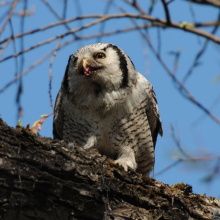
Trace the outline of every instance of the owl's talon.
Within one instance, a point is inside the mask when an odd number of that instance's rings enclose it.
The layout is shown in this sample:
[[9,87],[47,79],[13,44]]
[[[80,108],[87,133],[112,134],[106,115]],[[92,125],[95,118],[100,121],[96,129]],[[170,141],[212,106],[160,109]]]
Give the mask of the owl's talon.
[[116,159],[115,163],[122,167],[126,172],[130,169],[135,170],[136,170],[137,166],[136,162],[134,161],[133,163],[130,159],[129,161],[129,158],[122,158],[117,160]]

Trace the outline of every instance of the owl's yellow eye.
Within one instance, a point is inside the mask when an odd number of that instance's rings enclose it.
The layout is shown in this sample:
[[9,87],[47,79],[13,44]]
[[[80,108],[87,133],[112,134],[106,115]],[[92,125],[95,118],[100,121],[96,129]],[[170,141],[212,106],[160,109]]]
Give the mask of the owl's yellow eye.
[[104,59],[106,57],[105,54],[100,52],[101,53],[97,53],[95,57],[95,59]]

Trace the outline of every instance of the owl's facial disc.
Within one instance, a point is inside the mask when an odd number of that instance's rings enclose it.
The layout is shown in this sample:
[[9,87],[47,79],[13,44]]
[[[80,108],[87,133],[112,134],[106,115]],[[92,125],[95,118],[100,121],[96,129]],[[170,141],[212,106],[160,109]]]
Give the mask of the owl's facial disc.
[[91,66],[84,58],[82,62],[83,69],[83,73],[87,76],[89,76],[97,72],[97,70],[101,68],[102,67],[95,66]]

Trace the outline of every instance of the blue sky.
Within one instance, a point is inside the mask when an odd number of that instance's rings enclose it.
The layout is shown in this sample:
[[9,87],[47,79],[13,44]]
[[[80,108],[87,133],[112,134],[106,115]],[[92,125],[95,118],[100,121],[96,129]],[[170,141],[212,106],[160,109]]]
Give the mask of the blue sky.
[[[174,162],[173,156],[181,156],[171,136],[171,123],[179,133],[181,144],[185,151],[196,157],[211,155],[220,155],[219,145],[220,141],[220,125],[205,115],[200,109],[185,98],[179,93],[171,79],[156,58],[146,43],[136,31],[100,38],[99,42],[112,43],[123,49],[129,56],[133,62],[138,72],[142,73],[153,85],[156,93],[164,132],[163,138],[159,137],[156,147],[156,153],[155,174]],[[48,93],[49,87],[49,72],[50,58],[35,68],[23,78],[23,92],[21,98],[21,103],[24,113],[22,120],[22,125],[33,124],[42,114],[48,114],[52,112]],[[208,48],[200,60],[201,64],[195,69],[185,85],[198,101],[208,108],[213,104],[214,100],[220,97],[220,83],[214,83],[213,78],[220,73],[220,47],[209,41]],[[161,40],[161,56],[168,67],[172,70],[174,65],[174,57],[168,52],[182,49],[176,76],[181,81],[192,64],[197,53],[202,47],[205,39],[183,31],[168,28],[160,30]],[[205,184],[202,179],[212,172],[217,160],[209,162],[191,163],[183,163],[174,167],[159,175],[155,176],[156,179],[170,185],[180,182],[188,183],[193,186],[193,192],[220,197],[219,185],[220,181],[219,174],[211,183]],[[96,38],[72,43],[58,52],[52,67],[52,90],[53,104],[59,90],[69,56],[82,46],[97,42]],[[18,84],[14,84],[0,95],[0,112],[2,119],[9,125],[14,127],[17,123],[17,106],[15,102]],[[35,29],[58,21],[40,1],[29,0],[28,9],[35,8],[36,12],[25,19],[25,31]],[[169,5],[171,19],[176,22],[193,21],[190,11],[190,4],[184,1],[175,1]],[[59,26],[24,37],[24,49],[35,44],[67,31],[63,26]],[[57,41],[52,42],[24,54],[24,70],[37,60],[56,47]],[[0,89],[13,79],[15,74],[15,59],[8,59],[7,61],[0,63]],[[217,9],[211,7],[192,4],[197,22],[216,20],[218,13]],[[106,2],[98,0],[80,0],[82,14],[104,14]],[[104,31],[118,30],[133,25],[129,19],[114,19],[106,22]],[[47,137],[52,137],[52,125],[53,115],[44,122],[40,135]],[[80,15],[79,8],[69,0],[67,12],[67,18],[75,17]],[[165,15],[162,5],[159,0],[153,11],[152,16],[163,19]],[[100,30],[100,24],[79,32],[80,36],[95,34]],[[54,0],[51,4],[62,17],[63,9],[63,0]],[[149,30],[152,43],[157,48],[158,31],[155,27]],[[20,17],[14,15],[12,21],[15,33],[20,33]],[[87,24],[92,19],[86,19],[81,22],[76,21],[69,24],[71,28],[75,28],[82,24]],[[13,45],[9,44],[1,59],[13,54]],[[214,115],[220,118],[220,106],[219,101],[212,110]],[[129,12],[138,13],[121,1],[114,1],[119,5],[125,7]],[[10,36],[10,29],[8,25],[0,40]],[[141,6],[145,9],[149,8],[149,2],[141,0]],[[108,13],[121,13],[113,5]],[[16,7],[16,12],[21,11],[23,6],[21,4]],[[16,40],[17,51],[20,51],[20,41]],[[61,41],[72,40],[71,34]],[[0,15],[6,10],[6,6],[0,8]],[[205,28],[207,32],[213,28]],[[216,35],[220,38],[220,30]],[[20,65],[21,61],[20,56],[18,60]],[[140,25],[142,21],[137,21]]]

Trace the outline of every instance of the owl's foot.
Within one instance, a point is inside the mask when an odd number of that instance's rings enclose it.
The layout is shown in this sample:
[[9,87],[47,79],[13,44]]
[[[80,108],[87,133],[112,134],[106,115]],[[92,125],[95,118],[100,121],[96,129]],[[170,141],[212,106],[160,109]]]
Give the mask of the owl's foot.
[[76,149],[73,149],[77,146],[75,142],[73,141],[71,142],[69,142],[67,147],[71,150],[74,151]]
[[124,147],[122,148],[121,149],[121,153],[118,159],[116,160],[115,161],[116,164],[118,164],[123,167],[125,171],[128,171],[128,168],[130,168],[135,171],[137,168],[137,164],[135,159],[135,155],[133,149],[132,149],[129,147]]
[[114,161],[114,162],[120,166],[122,166],[126,172],[127,170],[128,172],[129,167],[130,168],[134,171],[136,170],[137,166],[136,162],[134,163],[127,158],[120,158],[122,159],[118,159]]

